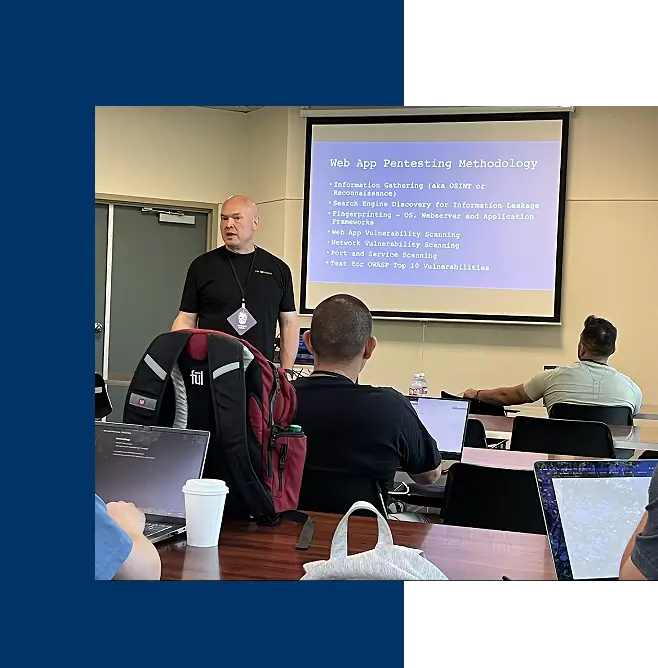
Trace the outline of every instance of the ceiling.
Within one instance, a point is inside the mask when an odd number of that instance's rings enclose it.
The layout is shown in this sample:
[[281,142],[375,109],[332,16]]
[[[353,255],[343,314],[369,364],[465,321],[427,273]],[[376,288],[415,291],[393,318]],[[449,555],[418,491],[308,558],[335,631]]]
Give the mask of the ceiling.
[[205,108],[207,108],[231,111],[245,113],[263,108],[262,106],[209,106]]

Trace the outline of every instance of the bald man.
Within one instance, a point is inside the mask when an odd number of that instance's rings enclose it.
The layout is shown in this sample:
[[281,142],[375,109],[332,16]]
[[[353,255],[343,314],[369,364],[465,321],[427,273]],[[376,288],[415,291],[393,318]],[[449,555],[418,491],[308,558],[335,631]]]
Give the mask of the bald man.
[[183,291],[179,312],[171,330],[200,328],[223,332],[244,339],[256,347],[269,360],[273,359],[277,320],[280,328],[281,344],[280,362],[283,368],[292,369],[299,345],[299,328],[290,269],[285,262],[255,245],[254,240],[259,221],[257,208],[253,201],[243,195],[236,195],[225,201],[221,208],[220,229],[224,245],[195,259],[189,268]]

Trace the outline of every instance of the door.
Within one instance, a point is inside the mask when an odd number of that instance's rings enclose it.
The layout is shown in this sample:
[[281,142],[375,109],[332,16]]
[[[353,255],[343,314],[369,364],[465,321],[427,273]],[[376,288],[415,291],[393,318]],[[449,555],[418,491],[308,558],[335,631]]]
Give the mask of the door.
[[180,223],[161,223],[157,212],[142,211],[142,207],[113,205],[111,246],[112,260],[108,370],[108,389],[114,410],[108,421],[122,421],[126,393],[134,371],[149,344],[159,334],[169,331],[178,312],[184,282],[189,264],[207,249],[208,213],[186,211],[186,216],[194,216],[194,224]]
[[105,315],[105,301],[107,258],[108,218],[109,206],[104,204],[96,204],[95,211],[95,371],[103,376],[103,362]]

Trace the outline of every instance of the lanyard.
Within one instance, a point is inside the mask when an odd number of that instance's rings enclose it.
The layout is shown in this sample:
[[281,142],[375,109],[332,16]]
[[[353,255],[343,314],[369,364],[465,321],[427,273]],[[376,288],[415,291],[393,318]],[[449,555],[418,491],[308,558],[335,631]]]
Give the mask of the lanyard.
[[229,263],[236,281],[240,289],[242,306],[243,307],[245,306],[245,302],[246,292],[248,286],[249,280],[253,272],[254,264],[257,251],[257,248],[255,248],[249,270],[244,287],[242,285],[240,281],[234,266],[232,258],[229,255]]

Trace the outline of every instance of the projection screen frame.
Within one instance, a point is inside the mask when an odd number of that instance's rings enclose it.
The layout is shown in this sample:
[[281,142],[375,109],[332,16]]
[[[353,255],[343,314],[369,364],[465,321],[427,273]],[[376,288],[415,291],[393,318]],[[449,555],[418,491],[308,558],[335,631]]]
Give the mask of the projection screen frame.
[[563,261],[564,253],[564,232],[566,201],[567,167],[570,111],[458,114],[453,115],[365,116],[306,117],[306,132],[302,234],[302,252],[300,298],[300,315],[312,315],[315,309],[306,305],[307,290],[309,231],[312,135],[314,126],[433,123],[558,120],[562,122],[556,253],[556,265],[553,310],[552,316],[529,316],[457,313],[433,313],[372,310],[373,319],[382,320],[425,322],[449,322],[505,324],[561,325]]

